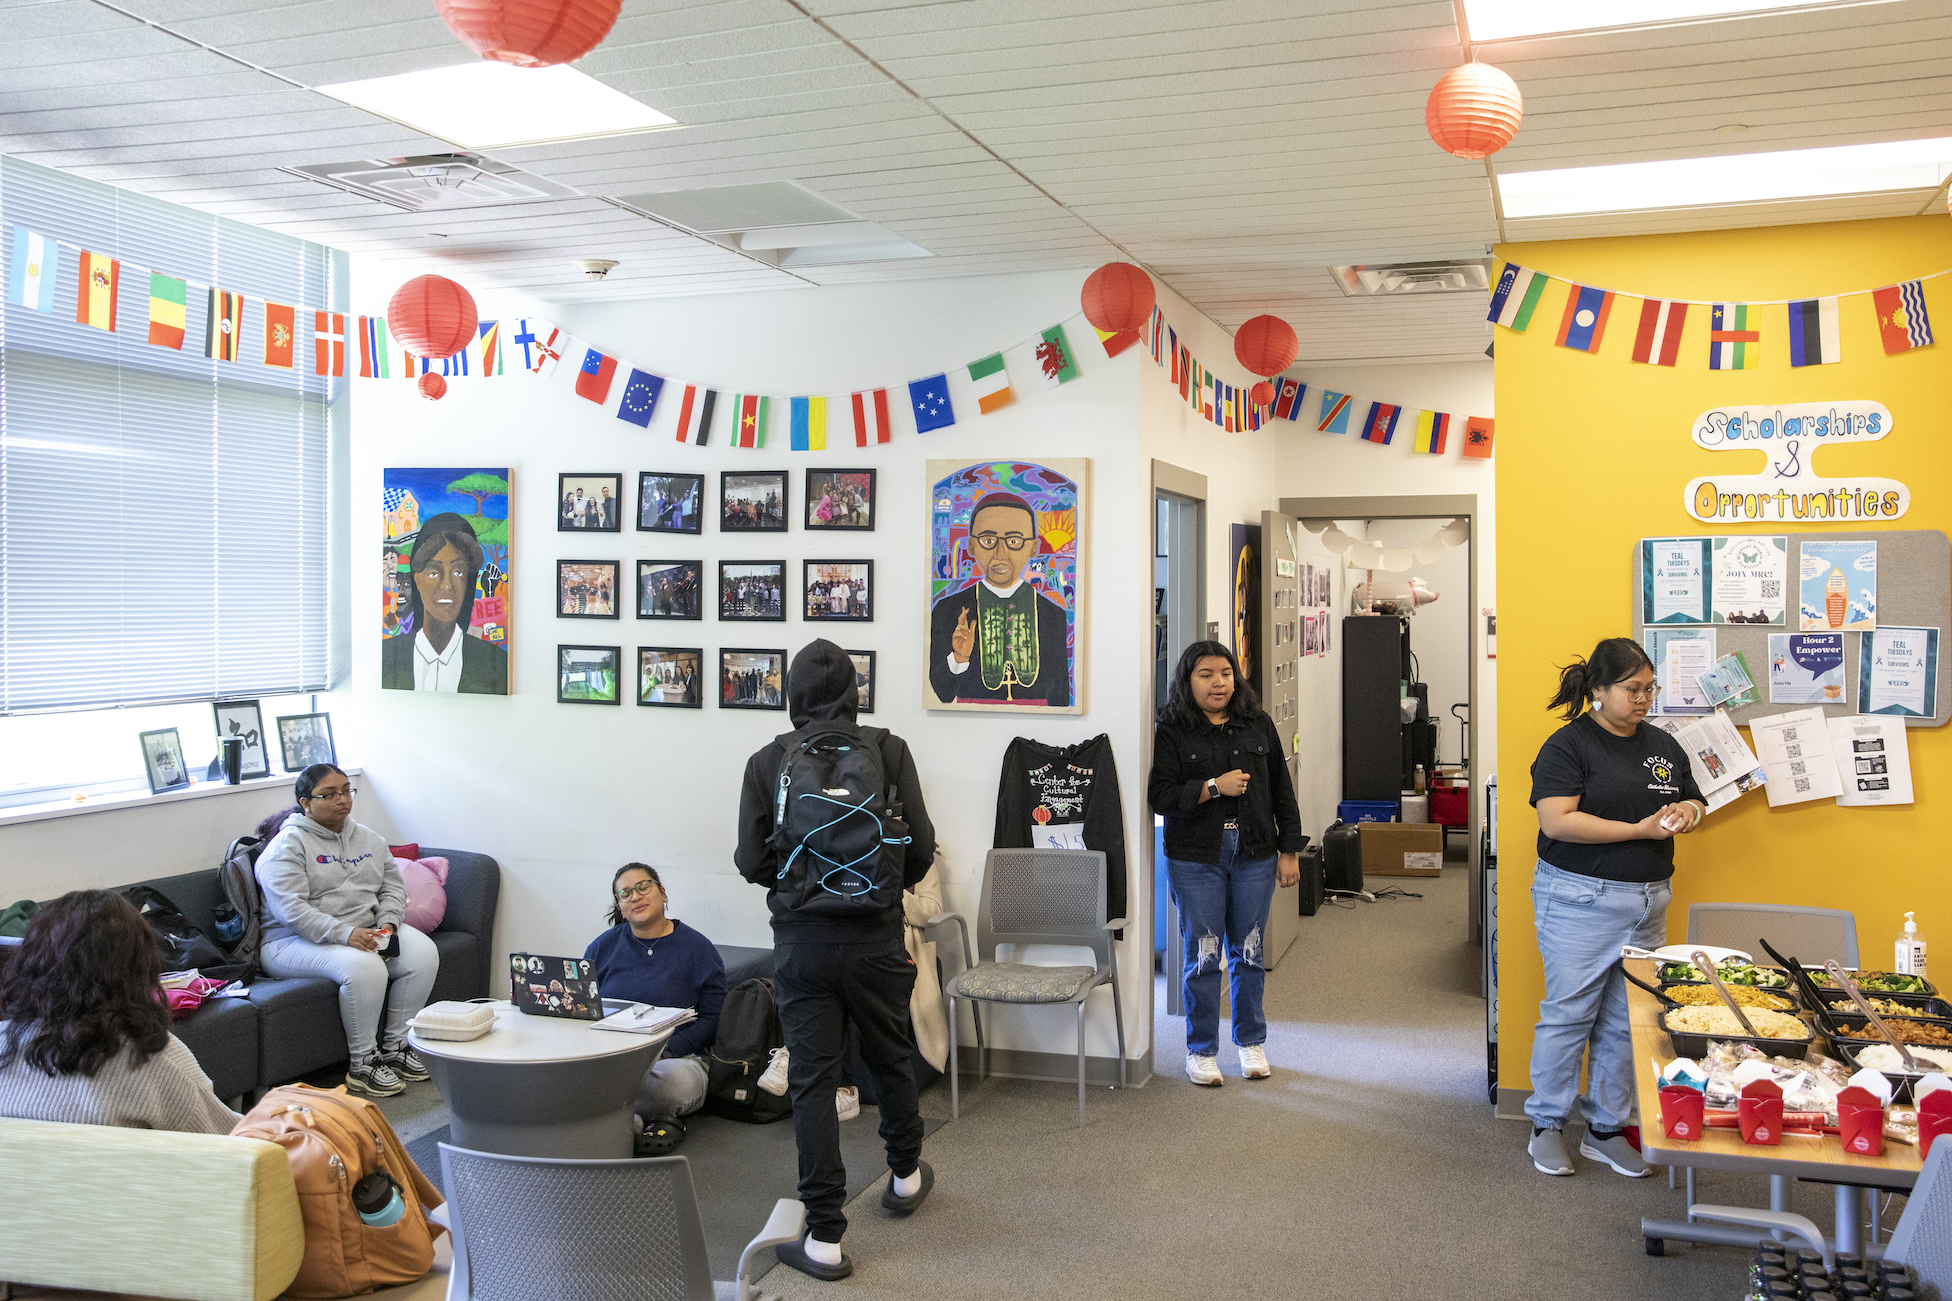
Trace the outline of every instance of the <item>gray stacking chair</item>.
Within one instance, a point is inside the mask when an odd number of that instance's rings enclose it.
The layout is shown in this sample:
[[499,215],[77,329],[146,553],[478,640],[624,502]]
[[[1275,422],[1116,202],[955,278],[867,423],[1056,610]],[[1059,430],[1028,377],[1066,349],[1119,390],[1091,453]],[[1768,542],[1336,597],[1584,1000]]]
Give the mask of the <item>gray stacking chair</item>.
[[1854,913],[1846,910],[1767,904],[1735,903],[1694,903],[1689,908],[1687,937],[1690,942],[1742,949],[1759,965],[1774,965],[1757,941],[1765,938],[1779,952],[1815,966],[1832,959],[1847,967],[1857,967],[1859,951]]
[[[966,969],[948,983],[952,1118],[959,1118],[959,1078],[955,1011],[958,999],[1022,1005],[1076,1005],[1077,1012],[1078,1091],[1079,1125],[1084,1125],[1086,1080],[1085,1011],[1089,994],[1102,984],[1111,984],[1119,1058],[1119,1087],[1126,1085],[1125,1046],[1113,932],[1128,925],[1124,918],[1106,918],[1106,855],[1101,851],[1034,849],[993,849],[986,855],[975,950],[969,949],[967,923],[959,914],[943,913],[929,919],[932,926],[952,920],[960,927]],[[1035,965],[994,960],[998,944],[1036,944],[1090,947],[1097,967]],[[979,1079],[987,1076],[987,1047],[982,1043],[979,1020]]]
[[638,1301],[651,1296],[683,1301],[763,1301],[752,1287],[752,1259],[763,1248],[798,1240],[804,1230],[805,1208],[797,1201],[780,1199],[762,1232],[743,1250],[735,1281],[715,1284],[711,1277],[703,1226],[686,1157],[609,1160],[530,1158],[477,1151],[439,1144],[447,1202],[432,1217],[452,1233],[453,1258],[446,1301],[515,1297],[530,1301]]

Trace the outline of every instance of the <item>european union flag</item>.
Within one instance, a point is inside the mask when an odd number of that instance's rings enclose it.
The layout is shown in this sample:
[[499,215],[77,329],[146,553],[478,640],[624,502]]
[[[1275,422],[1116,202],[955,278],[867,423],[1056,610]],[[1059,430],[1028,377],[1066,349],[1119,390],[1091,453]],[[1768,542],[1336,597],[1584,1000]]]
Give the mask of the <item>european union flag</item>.
[[630,374],[617,414],[619,419],[644,428],[648,427],[664,382],[664,378],[634,368]]
[[909,390],[918,434],[955,424],[955,420],[949,394],[947,379],[946,373],[909,383]]

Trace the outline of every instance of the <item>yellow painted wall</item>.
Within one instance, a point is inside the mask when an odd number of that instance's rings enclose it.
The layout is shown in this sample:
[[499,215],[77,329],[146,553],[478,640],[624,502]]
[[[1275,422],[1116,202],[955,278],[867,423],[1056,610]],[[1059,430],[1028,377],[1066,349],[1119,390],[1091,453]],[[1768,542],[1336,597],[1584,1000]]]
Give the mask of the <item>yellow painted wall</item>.
[[[1952,268],[1952,219],[1936,216],[1670,236],[1502,245],[1498,254],[1551,275],[1621,291],[1597,356],[1558,347],[1553,342],[1569,289],[1551,284],[1527,333],[1496,330],[1499,651],[1500,1089],[1527,1089],[1532,1033],[1544,987],[1529,896],[1538,827],[1529,799],[1531,762],[1559,720],[1544,708],[1556,685],[1555,666],[1587,653],[1600,637],[1632,635],[1632,548],[1643,537],[1760,531],[1699,524],[1684,509],[1683,488],[1694,475],[1764,473],[1763,455],[1700,449],[1689,438],[1693,419],[1713,406],[1874,399],[1891,410],[1894,432],[1882,441],[1824,449],[1814,468],[1825,478],[1851,473],[1897,479],[1911,489],[1910,513],[1883,524],[1793,522],[1775,532],[1952,528],[1952,276],[1924,284],[1937,345],[1885,357],[1868,295],[1842,300],[1840,364],[1791,368],[1784,307],[1760,307],[1763,361],[1756,371],[1708,371],[1708,310],[1693,307],[1674,369],[1630,362],[1640,302],[1624,294],[1727,301],[1826,296],[1865,290]],[[1690,902],[1740,899],[1850,909],[1856,913],[1862,961],[1887,967],[1904,910],[1913,909],[1936,957],[1938,983],[1952,983],[1952,896],[1947,812],[1952,806],[1952,728],[1909,730],[1917,803],[1896,810],[1843,809],[1826,800],[1771,810],[1760,792],[1742,798],[1678,843],[1669,938],[1683,939]]]

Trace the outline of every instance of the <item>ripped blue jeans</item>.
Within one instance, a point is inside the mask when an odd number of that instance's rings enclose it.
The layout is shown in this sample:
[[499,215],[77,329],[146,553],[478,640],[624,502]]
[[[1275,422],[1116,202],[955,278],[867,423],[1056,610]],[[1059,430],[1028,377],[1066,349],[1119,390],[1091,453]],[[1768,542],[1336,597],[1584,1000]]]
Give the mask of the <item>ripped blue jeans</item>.
[[1172,896],[1181,918],[1183,1000],[1187,1017],[1187,1052],[1210,1057],[1218,1054],[1218,1025],[1223,951],[1228,971],[1233,1039],[1238,1047],[1263,1045],[1267,1032],[1262,1006],[1266,970],[1262,964],[1262,943],[1276,878],[1276,856],[1248,860],[1238,857],[1238,831],[1224,830],[1217,865],[1168,858],[1167,869]]

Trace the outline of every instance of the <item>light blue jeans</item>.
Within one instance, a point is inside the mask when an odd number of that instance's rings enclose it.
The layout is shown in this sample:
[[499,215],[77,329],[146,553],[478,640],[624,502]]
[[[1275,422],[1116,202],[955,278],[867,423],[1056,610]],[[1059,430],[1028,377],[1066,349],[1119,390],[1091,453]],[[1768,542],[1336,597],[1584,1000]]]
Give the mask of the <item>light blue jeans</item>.
[[[1533,1091],[1524,1108],[1535,1128],[1561,1128],[1577,1100],[1589,1127],[1613,1132],[1630,1122],[1634,1101],[1634,1075],[1624,975],[1618,961],[1623,944],[1652,948],[1665,944],[1666,912],[1672,895],[1669,882],[1638,883],[1609,881],[1564,871],[1540,860],[1531,889],[1538,946],[1543,960],[1546,990],[1535,1032],[1530,1072]],[[1587,1091],[1578,1095],[1582,1055],[1588,1056]]]
[[1260,1046],[1265,1042],[1263,940],[1276,880],[1277,855],[1251,860],[1239,856],[1237,831],[1223,831],[1218,865],[1168,858],[1167,867],[1171,895],[1181,917],[1182,983],[1188,1054],[1214,1057],[1219,1049],[1218,1024],[1223,950],[1226,957],[1234,1043],[1240,1047]]
[[708,1090],[709,1076],[702,1058],[696,1054],[676,1058],[659,1060],[646,1072],[638,1088],[631,1110],[648,1122],[693,1114],[702,1108]]
[[425,1005],[439,972],[439,950],[429,937],[403,922],[398,928],[400,955],[390,959],[346,945],[313,943],[295,935],[266,944],[259,955],[267,974],[281,978],[321,975],[338,983],[340,1011],[352,1062],[366,1062],[380,1046],[388,1050],[406,1047],[407,1021]]

